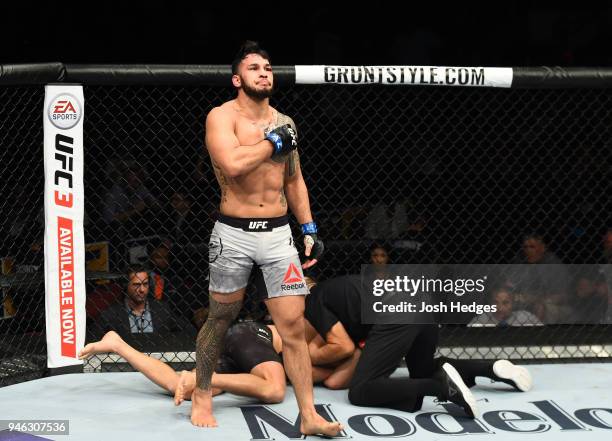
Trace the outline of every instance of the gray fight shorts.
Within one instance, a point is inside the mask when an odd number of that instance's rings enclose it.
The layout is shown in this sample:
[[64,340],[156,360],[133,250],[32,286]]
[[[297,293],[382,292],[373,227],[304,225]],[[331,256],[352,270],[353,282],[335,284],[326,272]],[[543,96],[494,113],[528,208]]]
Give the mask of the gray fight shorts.
[[287,216],[265,219],[261,218],[251,219],[229,217],[220,214],[212,232],[209,243],[209,288],[211,292],[222,293],[231,293],[246,287],[254,263],[260,267],[267,291],[267,298],[295,295],[307,295],[309,292],[305,282],[297,250],[294,245]]

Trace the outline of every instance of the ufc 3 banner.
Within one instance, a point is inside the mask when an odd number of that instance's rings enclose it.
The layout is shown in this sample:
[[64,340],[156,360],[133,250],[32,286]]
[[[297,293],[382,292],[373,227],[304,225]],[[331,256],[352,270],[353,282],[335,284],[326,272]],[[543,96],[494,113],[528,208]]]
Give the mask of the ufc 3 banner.
[[45,90],[45,101],[43,114],[44,134],[45,206],[45,287],[47,358],[47,367],[52,368],[81,364],[77,357],[78,352],[83,346],[85,338],[85,260],[83,223],[84,209],[83,158],[83,131],[84,101],[82,85],[46,85]]

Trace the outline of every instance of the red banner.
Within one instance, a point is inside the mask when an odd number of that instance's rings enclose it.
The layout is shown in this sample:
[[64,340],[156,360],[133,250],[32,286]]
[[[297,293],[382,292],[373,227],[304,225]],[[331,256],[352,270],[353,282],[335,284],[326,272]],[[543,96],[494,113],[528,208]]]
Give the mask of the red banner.
[[71,219],[58,216],[57,221],[58,229],[57,233],[58,243],[58,256],[59,268],[58,277],[60,297],[60,313],[59,317],[60,321],[61,337],[61,356],[76,357],[75,303],[74,288],[74,246],[73,223]]

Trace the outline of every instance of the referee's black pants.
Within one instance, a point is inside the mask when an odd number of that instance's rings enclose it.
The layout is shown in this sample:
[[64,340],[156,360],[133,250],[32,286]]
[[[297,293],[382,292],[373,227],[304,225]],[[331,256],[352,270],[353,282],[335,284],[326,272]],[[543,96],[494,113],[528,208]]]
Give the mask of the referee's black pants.
[[[442,384],[431,377],[446,361],[455,367],[468,387],[474,386],[476,376],[492,376],[492,361],[453,360],[444,358],[433,359],[437,348],[439,329],[437,324],[407,324],[403,325],[373,325],[368,336],[349,388],[349,400],[352,404],[360,406],[385,407],[410,412],[416,411],[421,408],[424,396],[443,396]],[[410,374],[409,378],[390,378],[391,373],[396,369],[403,357]]]

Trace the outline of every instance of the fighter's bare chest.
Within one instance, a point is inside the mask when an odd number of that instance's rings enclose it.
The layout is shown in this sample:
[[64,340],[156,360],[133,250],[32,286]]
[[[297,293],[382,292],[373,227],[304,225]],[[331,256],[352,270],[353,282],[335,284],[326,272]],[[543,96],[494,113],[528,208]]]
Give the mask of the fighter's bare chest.
[[263,123],[256,123],[242,118],[236,121],[234,130],[237,138],[241,145],[253,145],[261,141],[265,138],[265,134],[271,129],[270,125]]
[[[247,146],[255,145],[265,139],[266,134],[277,126],[271,121],[255,122],[242,118],[241,120],[237,120],[235,124],[235,134],[240,144],[240,145]],[[272,171],[272,169],[281,169],[287,159],[287,155],[279,155],[268,159],[261,164],[257,169],[266,173]]]

